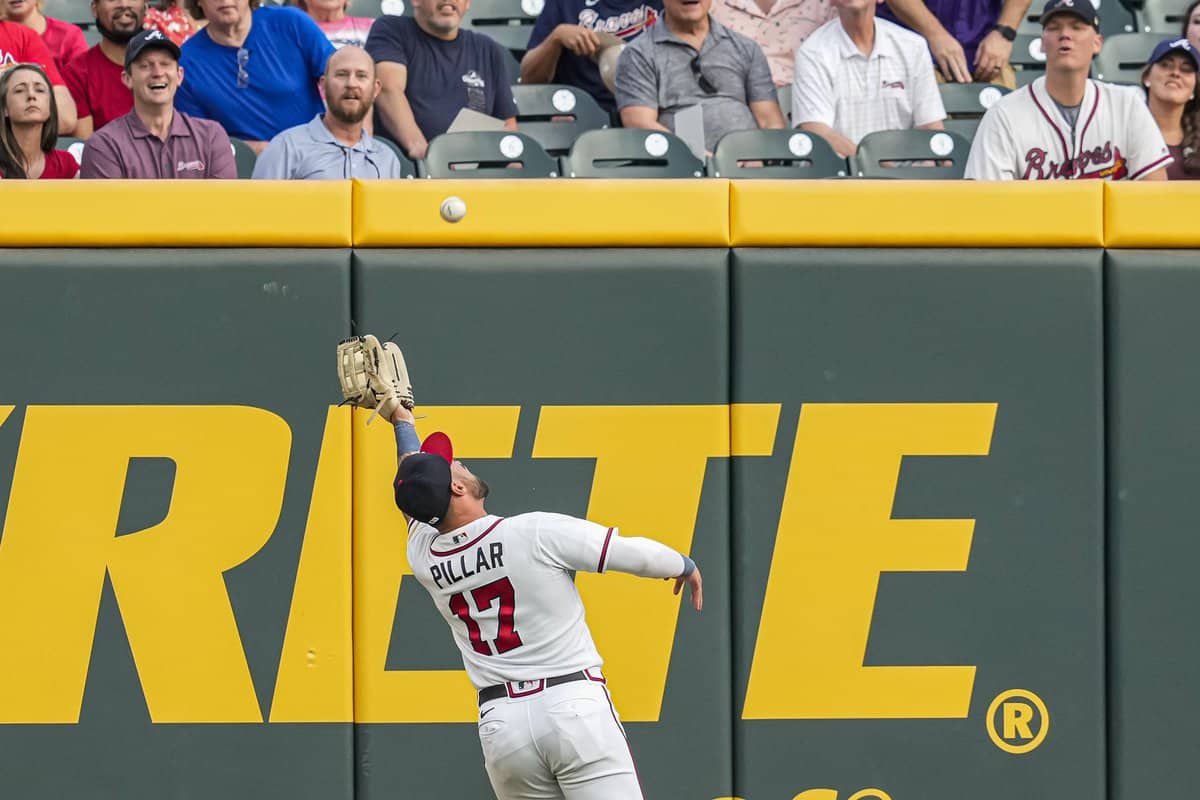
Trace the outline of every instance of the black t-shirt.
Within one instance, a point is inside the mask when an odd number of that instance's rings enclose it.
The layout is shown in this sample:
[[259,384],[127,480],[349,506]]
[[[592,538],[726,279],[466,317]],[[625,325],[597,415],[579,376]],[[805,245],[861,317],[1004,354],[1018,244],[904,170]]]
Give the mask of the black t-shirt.
[[[470,30],[460,29],[456,38],[448,42],[424,33],[411,17],[384,15],[373,24],[364,48],[376,62],[394,62],[407,66],[406,96],[418,126],[427,140],[445,132],[461,109],[466,108],[501,119],[515,117],[517,112],[505,66],[501,46],[489,37]],[[377,116],[378,133],[396,139],[395,132],[387,131],[385,122]]]

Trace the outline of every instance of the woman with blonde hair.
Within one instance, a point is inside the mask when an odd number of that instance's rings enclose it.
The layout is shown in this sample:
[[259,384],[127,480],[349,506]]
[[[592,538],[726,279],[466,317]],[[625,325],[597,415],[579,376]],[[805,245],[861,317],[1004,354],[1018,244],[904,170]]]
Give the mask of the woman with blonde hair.
[[42,67],[35,64],[19,63],[0,75],[0,179],[67,179],[76,177],[79,165],[68,151],[56,149],[58,122],[57,103],[48,77]]
[[53,57],[56,68],[61,72],[69,62],[86,51],[87,47],[82,30],[77,26],[71,23],[48,17],[43,14],[44,0],[0,0],[0,18],[21,24],[35,31],[42,39]]
[[1167,169],[1168,180],[1200,180],[1200,112],[1197,105],[1197,73],[1200,63],[1196,48],[1186,38],[1162,40],[1155,48],[1141,74],[1149,108],[1175,161]]
[[352,0],[296,0],[295,5],[310,15],[324,33],[334,47],[339,48],[346,45],[364,46],[370,29],[375,19],[367,17],[351,17],[347,13]]

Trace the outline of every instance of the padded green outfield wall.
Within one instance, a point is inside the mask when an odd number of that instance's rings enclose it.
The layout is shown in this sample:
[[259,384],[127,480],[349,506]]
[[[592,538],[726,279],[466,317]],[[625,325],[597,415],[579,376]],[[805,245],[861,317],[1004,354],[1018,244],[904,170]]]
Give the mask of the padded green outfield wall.
[[[1191,514],[1194,305],[1200,298],[1200,193],[1188,187],[730,182],[494,182],[148,185],[4,186],[0,204],[0,792],[3,798],[488,798],[476,733],[477,706],[443,623],[406,565],[402,521],[389,496],[395,451],[389,427],[337,403],[333,343],[354,331],[399,335],[415,379],[423,432],[450,431],[458,454],[493,485],[489,509],[504,516],[535,509],[585,516],[690,552],[705,572],[706,608],[697,616],[661,583],[614,575],[577,577],[648,797],[675,800],[1007,800],[1013,796],[1125,800],[1192,793],[1190,730],[1200,699],[1189,672],[1196,659]],[[467,218],[453,226],[436,215],[448,194],[466,200]],[[171,204],[179,223],[123,210]]]

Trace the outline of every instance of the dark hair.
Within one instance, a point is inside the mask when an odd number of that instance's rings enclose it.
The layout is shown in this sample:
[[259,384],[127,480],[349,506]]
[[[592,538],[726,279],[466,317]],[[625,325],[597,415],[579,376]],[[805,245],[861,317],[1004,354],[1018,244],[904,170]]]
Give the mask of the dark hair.
[[[183,4],[186,10],[194,19],[199,20],[205,19],[204,13],[199,4],[199,0],[183,0]],[[262,0],[249,0],[249,9],[252,11],[261,6]]]
[[[1180,148],[1183,160],[1180,165],[1184,172],[1189,175],[1200,176],[1200,107],[1195,91],[1192,96],[1184,106],[1181,117],[1183,136]],[[1143,91],[1149,103],[1149,88],[1145,81],[1154,64],[1149,64],[1142,70]],[[1200,83],[1200,69],[1195,73]],[[1200,0],[1195,0],[1193,6],[1200,4]]]
[[1200,0],[1193,0],[1187,8],[1182,20],[1181,29],[1181,36],[1186,38],[1190,20],[1193,14],[1200,5]]
[[22,70],[32,71],[39,75],[48,88],[49,110],[49,117],[43,125],[40,146],[43,153],[48,153],[53,150],[57,142],[58,120],[58,111],[52,83],[41,65],[29,63],[18,63],[0,75],[0,174],[9,179],[23,179],[27,177],[28,164],[13,131],[7,108],[9,88],[13,75]]

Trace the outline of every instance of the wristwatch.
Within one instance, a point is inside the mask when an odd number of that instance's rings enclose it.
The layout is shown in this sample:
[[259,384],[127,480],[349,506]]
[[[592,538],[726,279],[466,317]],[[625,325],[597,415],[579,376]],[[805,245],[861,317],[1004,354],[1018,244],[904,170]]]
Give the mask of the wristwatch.
[[1014,41],[1017,35],[1017,31],[1013,28],[1009,26],[997,24],[992,27],[992,30],[999,32],[1003,38],[1010,42]]

